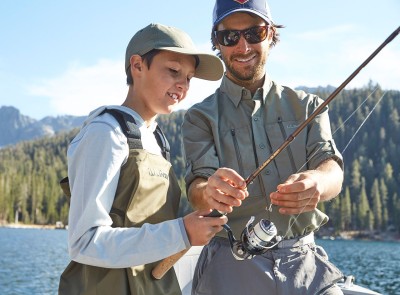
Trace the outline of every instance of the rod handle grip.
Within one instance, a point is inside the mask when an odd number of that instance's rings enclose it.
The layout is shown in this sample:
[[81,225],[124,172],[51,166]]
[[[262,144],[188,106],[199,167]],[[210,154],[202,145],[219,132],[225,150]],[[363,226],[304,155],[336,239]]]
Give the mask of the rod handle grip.
[[152,269],[152,273],[151,273],[153,278],[158,280],[162,278],[166,273],[169,269],[171,269],[176,262],[183,256],[185,255],[190,248],[187,248],[177,253],[165,258],[161,261]]

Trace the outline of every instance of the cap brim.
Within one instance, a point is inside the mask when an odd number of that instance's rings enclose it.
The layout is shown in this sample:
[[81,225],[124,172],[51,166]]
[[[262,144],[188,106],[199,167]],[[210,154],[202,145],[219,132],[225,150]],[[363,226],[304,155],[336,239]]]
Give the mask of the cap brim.
[[223,75],[224,71],[224,67],[222,61],[216,56],[211,54],[207,54],[203,52],[199,52],[192,50],[184,48],[174,47],[161,47],[159,48],[155,48],[161,50],[165,50],[187,55],[195,55],[199,58],[199,63],[196,69],[194,77],[198,78],[212,81],[216,81],[220,79]]

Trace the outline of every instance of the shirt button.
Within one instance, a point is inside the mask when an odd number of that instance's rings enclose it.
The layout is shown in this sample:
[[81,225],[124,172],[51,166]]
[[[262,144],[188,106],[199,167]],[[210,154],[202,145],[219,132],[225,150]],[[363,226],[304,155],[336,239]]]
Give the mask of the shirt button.
[[258,118],[256,117],[255,116],[254,121],[258,121]]
[[265,172],[266,175],[270,175],[271,173],[271,172],[268,168]]
[[263,148],[264,150],[265,146],[264,144],[260,144],[259,146],[262,150]]

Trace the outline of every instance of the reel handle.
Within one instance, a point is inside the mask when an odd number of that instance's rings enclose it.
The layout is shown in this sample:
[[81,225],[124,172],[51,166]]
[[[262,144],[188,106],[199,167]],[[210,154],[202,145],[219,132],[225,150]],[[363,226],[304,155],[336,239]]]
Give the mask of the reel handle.
[[205,216],[206,217],[220,217],[227,214],[228,213],[221,212],[215,209],[213,209],[212,212]]

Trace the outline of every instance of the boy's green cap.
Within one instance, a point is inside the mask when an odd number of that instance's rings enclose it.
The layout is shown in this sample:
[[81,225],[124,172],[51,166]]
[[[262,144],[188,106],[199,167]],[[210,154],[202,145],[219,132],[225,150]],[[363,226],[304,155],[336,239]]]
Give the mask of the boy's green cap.
[[181,30],[173,27],[160,24],[150,24],[136,33],[132,38],[129,43],[126,50],[125,65],[125,69],[128,74],[131,56],[137,54],[141,56],[154,49],[165,50],[188,55],[194,55],[198,57],[199,63],[196,69],[195,77],[202,79],[214,81],[218,80],[222,77],[224,70],[222,62],[217,56],[198,51],[195,47],[191,39],[188,34]]

